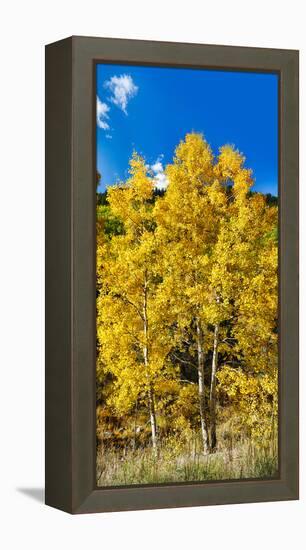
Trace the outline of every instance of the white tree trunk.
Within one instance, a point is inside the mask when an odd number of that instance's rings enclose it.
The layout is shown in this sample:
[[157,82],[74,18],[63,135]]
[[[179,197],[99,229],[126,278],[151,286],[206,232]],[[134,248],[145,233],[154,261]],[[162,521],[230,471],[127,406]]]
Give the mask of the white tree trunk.
[[154,396],[154,392],[152,386],[150,386],[149,391],[149,406],[150,418],[151,430],[152,446],[155,453],[156,455],[157,451],[157,433],[156,418],[155,409]]
[[156,455],[157,452],[157,429],[155,408],[154,395],[154,390],[151,382],[149,378],[148,368],[149,364],[148,341],[148,329],[147,306],[147,283],[146,279],[144,284],[143,305],[143,314],[144,336],[144,341],[145,343],[143,349],[144,364],[147,372],[148,384],[148,404],[150,420],[151,428],[151,432],[152,446]]
[[218,364],[218,354],[219,332],[219,324],[217,323],[214,330],[213,356],[212,361],[211,382],[210,389],[210,419],[211,423],[210,438],[210,450],[213,451],[216,447],[217,442],[216,433],[216,375]]
[[199,405],[201,427],[201,431],[203,450],[204,454],[208,453],[209,443],[208,432],[206,419],[205,394],[204,369],[204,361],[203,338],[203,333],[200,321],[198,317],[196,320],[197,340],[197,347],[198,369],[198,383]]

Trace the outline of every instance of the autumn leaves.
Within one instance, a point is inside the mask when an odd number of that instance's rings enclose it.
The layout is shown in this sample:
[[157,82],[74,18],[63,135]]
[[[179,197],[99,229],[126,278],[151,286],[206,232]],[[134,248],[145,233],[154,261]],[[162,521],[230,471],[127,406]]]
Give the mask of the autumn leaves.
[[[143,159],[135,153],[130,162],[130,178],[120,185],[108,188],[108,206],[104,213],[117,219],[121,230],[106,234],[100,222],[97,241],[97,329],[98,351],[97,366],[101,406],[120,421],[125,418],[126,433],[131,435],[136,409],[143,412],[143,422],[150,425],[151,442],[156,455],[161,438],[170,433],[179,433],[191,426],[200,432],[203,453],[213,452],[217,446],[218,419],[217,398],[221,407],[231,408],[248,421],[250,433],[268,437],[271,429],[271,417],[277,416],[277,208],[268,206],[264,196],[250,193],[252,182],[251,171],[245,168],[243,156],[231,146],[222,147],[216,159],[202,135],[191,133],[177,147],[174,160],[167,168],[168,187],[163,197],[154,197],[154,181]],[[180,407],[186,393],[190,396],[190,406]]]

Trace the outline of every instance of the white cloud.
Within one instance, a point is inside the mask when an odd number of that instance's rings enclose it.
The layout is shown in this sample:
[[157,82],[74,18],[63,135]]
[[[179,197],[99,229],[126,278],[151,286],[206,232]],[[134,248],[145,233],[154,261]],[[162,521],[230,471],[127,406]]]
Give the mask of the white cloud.
[[105,136],[106,138],[111,140],[112,139],[112,135],[110,134],[106,134]]
[[131,76],[126,74],[118,76],[112,76],[109,80],[105,82],[105,87],[109,89],[112,93],[112,95],[109,100],[116,105],[127,115],[127,107],[129,100],[137,94],[138,88],[135,84]]
[[98,96],[97,97],[97,104],[96,108],[97,118],[97,123],[98,127],[102,129],[107,130],[110,128],[108,122],[105,120],[109,118],[109,117],[108,113],[110,109],[108,105],[100,100]]
[[152,171],[154,176],[155,184],[155,188],[159,189],[160,190],[165,190],[168,185],[168,179],[164,171],[164,168],[162,162],[163,155],[160,155],[155,162],[155,163],[150,166],[150,168]]

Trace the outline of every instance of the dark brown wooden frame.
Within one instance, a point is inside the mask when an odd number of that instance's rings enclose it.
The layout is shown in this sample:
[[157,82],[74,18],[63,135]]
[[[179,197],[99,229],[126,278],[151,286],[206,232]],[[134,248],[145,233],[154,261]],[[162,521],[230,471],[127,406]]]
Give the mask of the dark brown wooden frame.
[[[81,37],[72,37],[46,46],[46,504],[73,513],[99,512],[298,499],[298,51]],[[279,73],[279,135],[280,253],[279,272],[280,278],[279,307],[280,331],[279,362],[280,432],[279,444],[280,470],[278,479],[228,481],[97,489],[95,478],[95,340],[96,336],[95,299],[95,68],[96,62],[154,65],[274,72]]]

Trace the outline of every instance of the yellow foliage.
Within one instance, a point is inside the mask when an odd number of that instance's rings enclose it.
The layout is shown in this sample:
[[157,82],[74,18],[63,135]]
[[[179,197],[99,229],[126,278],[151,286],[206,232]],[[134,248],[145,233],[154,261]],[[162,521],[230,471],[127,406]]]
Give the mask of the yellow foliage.
[[248,374],[240,369],[235,369],[225,365],[217,374],[219,385],[219,394],[226,394],[230,399],[236,410],[239,414],[242,426],[248,427],[253,438],[260,440],[264,437],[267,442],[274,436],[277,427],[278,395],[277,397],[278,387],[277,371],[275,370],[273,374]]
[[166,169],[169,184],[164,196],[154,200],[154,181],[148,172],[145,160],[135,153],[130,162],[130,175],[127,181],[108,189],[108,201],[111,214],[122,223],[123,231],[106,239],[103,233],[103,219],[100,225],[97,243],[97,327],[99,380],[108,378],[111,391],[104,391],[104,404],[118,416],[132,413],[138,405],[146,406],[150,389],[154,390],[156,414],[160,416],[160,426],[168,426],[167,415],[172,429],[182,433],[195,428],[199,415],[196,384],[182,378],[180,362],[172,357],[173,351],[189,354],[186,363],[194,374],[197,362],[197,326],[201,326],[202,348],[206,356],[205,379],[211,375],[209,361],[214,348],[214,327],[218,327],[217,389],[220,399],[228,399],[254,438],[268,437],[277,424],[277,304],[278,288],[277,207],[269,207],[261,194],[250,194],[253,173],[244,166],[245,158],[229,144],[221,147],[217,159],[201,134],[190,133],[177,147],[173,161]]

